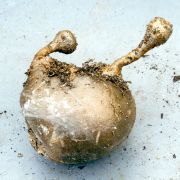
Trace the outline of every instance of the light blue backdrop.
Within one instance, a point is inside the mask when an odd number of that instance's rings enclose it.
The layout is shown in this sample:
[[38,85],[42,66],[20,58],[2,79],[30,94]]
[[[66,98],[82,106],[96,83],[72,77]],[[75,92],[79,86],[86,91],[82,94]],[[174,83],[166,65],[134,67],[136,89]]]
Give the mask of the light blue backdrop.
[[[0,113],[6,109],[7,113],[0,114],[0,180],[142,180],[146,179],[153,180],[180,180],[180,109],[179,104],[180,86],[180,82],[173,83],[173,78],[174,74],[180,74],[180,1],[162,0],[118,0],[90,0],[92,1],[74,0],[8,0],[4,1],[0,0]],[[19,97],[25,77],[24,73],[29,66],[34,54],[43,46],[53,38],[57,31],[64,29],[70,29],[75,33],[79,44],[77,49],[73,54],[69,55],[55,54],[54,56],[61,60],[79,65],[86,60],[93,58],[109,63],[128,52],[138,44],[144,34],[146,24],[155,16],[161,16],[166,18],[172,22],[174,26],[174,31],[168,42],[164,45],[149,52],[148,56],[123,69],[124,79],[132,81],[130,88],[135,98],[137,106],[137,116],[135,125],[128,139],[124,142],[122,146],[109,155],[109,156],[95,162],[84,165],[84,168],[77,166],[58,165],[38,156],[28,142],[26,128],[19,104]],[[22,153],[24,157],[18,157],[18,153]],[[165,116],[161,120],[161,112]]]

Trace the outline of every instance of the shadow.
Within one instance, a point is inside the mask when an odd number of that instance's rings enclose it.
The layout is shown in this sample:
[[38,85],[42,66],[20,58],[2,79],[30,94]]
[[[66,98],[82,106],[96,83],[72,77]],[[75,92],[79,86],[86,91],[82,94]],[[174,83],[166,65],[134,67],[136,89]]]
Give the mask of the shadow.
[[53,176],[55,178],[61,177],[63,180],[66,179],[79,179],[77,180],[83,179],[81,180],[90,179],[110,179],[108,180],[115,178],[115,179],[119,178],[123,179],[123,173],[128,165],[129,164],[133,164],[133,159],[134,159],[132,155],[133,149],[131,145],[133,141],[133,137],[131,135],[129,138],[125,140],[122,144],[118,146],[110,153],[106,156],[100,159],[86,163],[82,164],[66,165],[68,164],[58,164],[44,158],[36,155],[36,163],[41,167],[42,171],[46,172],[46,177],[47,179]]

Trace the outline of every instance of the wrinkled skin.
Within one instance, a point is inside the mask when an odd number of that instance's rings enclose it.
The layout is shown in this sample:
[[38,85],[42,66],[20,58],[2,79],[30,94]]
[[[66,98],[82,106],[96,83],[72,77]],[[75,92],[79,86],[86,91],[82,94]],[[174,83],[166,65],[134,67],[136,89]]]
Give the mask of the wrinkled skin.
[[[54,40],[36,54],[30,67],[28,73],[28,78],[21,95],[20,102],[26,121],[28,128],[30,142],[37,152],[54,161],[69,164],[82,163],[97,159],[110,152],[113,148],[121,143],[129,134],[134,124],[136,112],[135,103],[133,98],[126,84],[120,84],[85,74],[75,73],[78,68],[69,66],[68,72],[70,77],[71,86],[67,86],[64,82],[60,81],[58,76],[49,77],[47,72],[49,71],[54,60],[48,54],[58,51],[66,54],[71,53],[76,49],[76,39],[70,31],[61,31],[56,36]],[[121,77],[121,71],[122,67],[135,61],[151,49],[162,44],[167,41],[172,31],[172,25],[167,21],[162,18],[155,18],[149,24],[144,38],[136,49],[116,61],[111,65],[107,65],[103,70],[102,76],[117,76]]]

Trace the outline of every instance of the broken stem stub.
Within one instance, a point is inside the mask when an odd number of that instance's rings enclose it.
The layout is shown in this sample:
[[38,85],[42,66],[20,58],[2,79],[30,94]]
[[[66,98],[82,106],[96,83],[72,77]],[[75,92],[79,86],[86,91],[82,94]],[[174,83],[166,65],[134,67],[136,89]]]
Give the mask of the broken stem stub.
[[116,75],[120,75],[122,67],[127,65],[137,60],[141,57],[147,52],[153,48],[165,43],[168,39],[170,36],[172,32],[172,24],[163,18],[159,17],[155,17],[154,19],[150,21],[150,22],[147,26],[146,32],[143,39],[140,43],[137,48],[133,50],[126,55],[116,60],[110,65],[106,67],[103,73],[105,75],[109,75],[111,76]]

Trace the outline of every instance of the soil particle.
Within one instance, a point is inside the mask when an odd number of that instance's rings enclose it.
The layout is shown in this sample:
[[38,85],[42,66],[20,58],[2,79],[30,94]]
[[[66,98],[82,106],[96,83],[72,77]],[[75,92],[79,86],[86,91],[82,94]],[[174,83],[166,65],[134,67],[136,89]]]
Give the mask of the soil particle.
[[5,110],[1,112],[0,111],[0,115],[4,114],[2,113],[6,114],[8,112]]
[[162,100],[165,101],[168,105],[169,103],[169,101],[165,99]]
[[154,70],[158,70],[158,68],[156,64],[154,66],[153,64],[150,68],[150,70],[153,69]]
[[173,154],[173,158],[176,159],[176,154]]
[[173,78],[173,82],[176,82],[180,80],[180,75],[175,76]]
[[77,167],[80,169],[81,170],[86,166],[82,165]]
[[150,55],[143,55],[142,58],[145,58],[149,56]]
[[161,119],[163,119],[164,114],[162,112],[161,115]]
[[18,152],[17,157],[23,157],[23,154],[21,153],[19,153]]

